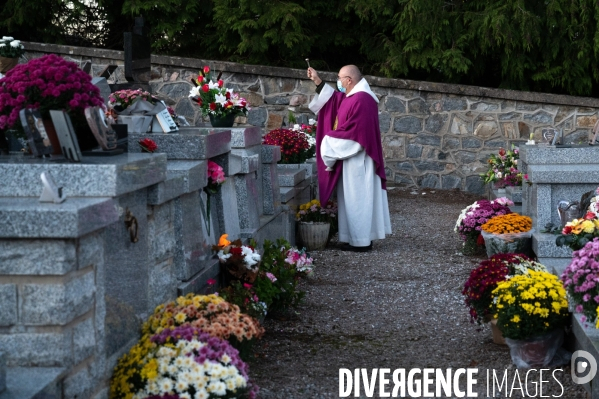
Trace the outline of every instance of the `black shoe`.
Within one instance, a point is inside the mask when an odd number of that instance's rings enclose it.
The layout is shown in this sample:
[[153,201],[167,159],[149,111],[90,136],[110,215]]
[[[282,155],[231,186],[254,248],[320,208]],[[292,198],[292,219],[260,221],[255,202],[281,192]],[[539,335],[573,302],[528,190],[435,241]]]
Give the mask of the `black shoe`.
[[370,244],[371,245],[358,247],[359,246],[353,246],[349,244],[345,244],[340,247],[340,250],[344,251],[361,252],[367,252],[373,249],[372,241]]

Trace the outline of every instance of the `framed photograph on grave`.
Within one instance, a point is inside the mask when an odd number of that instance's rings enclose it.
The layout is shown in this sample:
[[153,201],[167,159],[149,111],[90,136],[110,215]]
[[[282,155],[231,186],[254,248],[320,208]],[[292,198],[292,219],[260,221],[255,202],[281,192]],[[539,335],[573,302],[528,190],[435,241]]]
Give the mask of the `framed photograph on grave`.
[[93,107],[89,107],[85,109],[84,114],[94,136],[103,150],[112,150],[116,148],[117,142],[116,132],[107,124],[103,109],[98,106]]
[[29,146],[33,155],[36,156],[45,156],[53,153],[53,149],[43,123],[39,110],[35,109],[22,109],[19,114],[21,122],[28,139]]
[[80,162],[82,158],[76,135],[69,116],[65,111],[50,110],[50,115],[58,136],[63,154],[67,159],[76,162]]

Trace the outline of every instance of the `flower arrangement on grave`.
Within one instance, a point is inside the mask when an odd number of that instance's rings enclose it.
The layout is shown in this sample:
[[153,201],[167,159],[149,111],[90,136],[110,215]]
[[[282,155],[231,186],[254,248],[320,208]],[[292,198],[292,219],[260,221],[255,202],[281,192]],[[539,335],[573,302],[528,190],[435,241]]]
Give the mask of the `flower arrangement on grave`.
[[110,399],[145,399],[149,398],[158,399],[170,398],[175,399],[242,398],[253,399],[257,397],[258,388],[249,378],[247,364],[239,357],[239,352],[225,340],[218,338],[191,326],[182,326],[172,329],[166,329],[152,337],[146,336],[124,356],[119,361],[111,381]]
[[561,279],[570,299],[575,305],[575,311],[578,313],[583,313],[583,322],[595,322],[597,319],[597,310],[599,306],[599,238],[595,238],[588,242],[579,250],[573,252],[572,260],[562,274]]
[[497,320],[497,324],[504,337],[516,340],[522,340],[546,333],[565,326],[569,321],[568,303],[565,289],[558,277],[549,272],[530,270],[527,274],[517,275],[505,281],[499,283],[492,293],[494,298],[491,307],[492,314]]
[[143,152],[154,153],[158,148],[157,144],[151,139],[149,138],[146,138],[139,140],[138,143],[142,151]]
[[204,116],[215,116],[220,117],[230,115],[247,115],[249,108],[248,102],[232,89],[227,89],[224,85],[224,81],[221,80],[222,72],[217,76],[216,81],[213,81],[210,68],[206,65],[199,73],[196,79],[192,79],[192,83],[196,86],[190,90],[189,97],[199,105]]
[[280,164],[291,164],[302,163],[315,156],[315,145],[312,145],[306,134],[300,130],[301,128],[297,131],[289,129],[282,128],[272,130],[264,136],[262,144],[278,146],[281,148],[281,157]]
[[331,200],[328,201],[325,207],[322,207],[320,202],[317,198],[299,206],[299,210],[296,214],[296,220],[300,222],[319,222],[330,223],[337,220],[337,204]]
[[314,271],[313,268],[313,258],[308,255],[304,249],[300,249],[293,247],[287,250],[286,255],[285,262],[290,265],[294,266],[297,272],[302,276],[307,277],[312,275]]
[[503,234],[529,232],[532,228],[532,219],[527,216],[521,215],[517,213],[507,213],[509,214],[495,216],[490,219],[481,226],[483,232],[495,234]]
[[492,317],[490,306],[493,300],[492,291],[497,287],[498,283],[502,282],[514,275],[520,275],[527,274],[529,270],[542,271],[546,271],[546,267],[523,254],[495,254],[490,259],[484,260],[476,268],[472,270],[468,279],[464,285],[462,293],[465,297],[465,303],[469,310],[471,321],[480,324]]
[[108,106],[120,112],[132,105],[137,101],[146,101],[152,104],[159,100],[153,96],[149,92],[138,89],[124,89],[126,90],[121,90],[111,93],[109,96]]
[[517,170],[517,166],[519,158],[519,149],[513,145],[508,151],[501,147],[498,154],[491,154],[487,161],[488,165],[488,171],[479,176],[484,180],[485,183],[492,183],[498,188],[502,188],[508,186],[521,186],[523,178],[527,179],[527,177]]
[[0,40],[0,57],[11,58],[18,58],[22,56],[25,52],[24,47],[20,41],[13,38],[9,36],[3,36]]
[[307,141],[310,146],[310,150],[315,154],[316,144],[316,134],[317,122],[313,119],[309,119],[308,124],[300,124],[294,123],[291,129],[292,131],[297,132],[303,134]]
[[480,233],[482,229],[482,225],[495,216],[511,213],[509,206],[515,204],[511,201],[503,196],[492,201],[484,200],[479,200],[463,209],[458,217],[454,228],[454,232],[458,233],[462,241],[464,241],[462,250],[465,255],[471,255],[478,254],[482,249],[484,252],[484,241]]
[[293,262],[288,254],[291,250],[295,249],[289,242],[283,239],[279,239],[275,242],[265,240],[264,245],[264,253],[261,267],[262,271],[260,276],[253,285],[256,292],[259,297],[268,304],[269,311],[275,315],[279,315],[289,313],[290,309],[299,306],[306,292],[299,290],[298,283],[303,274],[299,272],[296,263]]
[[264,330],[257,320],[241,312],[238,306],[227,302],[216,294],[208,295],[200,295],[188,294],[166,304],[158,306],[142,327],[142,334],[150,336],[161,332],[166,329],[173,329],[180,326],[190,326],[198,328],[212,336],[228,340],[235,346],[262,337]]
[[50,119],[49,110],[64,110],[69,114],[78,138],[80,147],[83,151],[97,146],[97,142],[88,126],[84,113],[85,107],[102,106],[104,102],[97,87],[91,83],[91,77],[74,63],[53,54],[49,54],[18,65],[8,71],[5,77],[0,80],[0,131],[13,130],[18,137],[25,138],[19,118],[20,110],[26,108],[38,108],[43,118]]
[[231,284],[220,291],[219,295],[228,302],[238,306],[242,312],[259,320],[266,316],[268,308],[267,302],[261,301],[252,284],[248,283],[243,283],[237,280],[231,282]]
[[223,234],[219,239],[218,244],[212,248],[219,253],[217,255],[222,266],[225,272],[229,278],[243,282],[249,283],[253,283],[257,276],[260,266],[261,256],[255,248],[255,242],[249,245],[245,245],[238,239],[232,242],[228,240],[228,234]]
[[216,194],[221,186],[226,180],[225,174],[223,168],[215,162],[208,160],[207,171],[208,183],[205,190],[208,194]]
[[587,212],[584,217],[585,218],[575,219],[566,223],[560,234],[556,239],[556,246],[569,246],[574,251],[580,250],[588,243],[592,241],[597,237],[599,237],[599,220],[593,212]]

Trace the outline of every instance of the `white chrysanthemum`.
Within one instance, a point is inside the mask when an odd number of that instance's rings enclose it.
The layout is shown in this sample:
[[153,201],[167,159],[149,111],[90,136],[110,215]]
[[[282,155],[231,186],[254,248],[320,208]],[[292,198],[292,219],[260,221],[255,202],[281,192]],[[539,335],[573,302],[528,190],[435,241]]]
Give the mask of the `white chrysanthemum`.
[[209,397],[209,393],[204,389],[199,389],[201,390],[197,390],[194,396],[194,399],[208,399]]
[[9,36],[3,36],[2,39],[4,41],[9,41],[9,42],[14,40],[14,38]]
[[249,269],[258,262],[260,261],[261,257],[258,253],[254,252],[251,248],[244,246],[241,247],[242,251],[242,255],[244,258],[244,263],[245,263],[247,268]]
[[231,360],[230,356],[226,353],[222,355],[220,360],[225,364],[228,364]]
[[183,364],[187,369],[191,369],[192,365],[193,367],[194,362],[191,357],[187,356],[183,359]]
[[236,389],[235,381],[232,379],[230,379],[226,381],[226,388],[230,391],[232,391]]
[[14,40],[10,42],[10,46],[14,48],[20,48],[21,46],[20,42],[18,40]]
[[235,378],[235,380],[236,386],[241,388],[246,387],[247,383],[246,379],[243,376],[239,375]]
[[160,392],[160,388],[156,381],[150,381],[147,386],[147,388],[146,388],[149,394],[159,394]]
[[0,43],[0,48],[6,47],[6,43]]
[[170,374],[175,375],[178,371],[178,367],[176,365],[172,364],[173,365],[169,365],[167,371]]
[[188,393],[181,393],[180,395],[179,393],[179,398],[182,399],[192,399],[191,395]]
[[311,118],[308,120],[308,124],[311,125],[312,125],[316,124],[316,120]]
[[158,365],[158,370],[160,374],[164,374],[168,372],[169,364],[169,362],[161,359],[162,361],[159,360]]
[[181,368],[184,366],[184,358],[180,356],[175,359],[174,364],[176,367]]
[[175,390],[179,393],[181,393],[187,391],[189,387],[188,383],[180,379],[179,378],[175,384]]
[[177,354],[176,353],[173,349],[163,346],[158,350],[157,355],[157,357],[173,357]]
[[164,378],[160,380],[158,384],[162,392],[170,392],[173,388],[173,384],[171,380],[167,378]]
[[217,382],[212,382],[208,385],[207,390],[207,391],[215,394],[219,396],[224,396],[226,393],[226,386],[223,382],[219,381]]

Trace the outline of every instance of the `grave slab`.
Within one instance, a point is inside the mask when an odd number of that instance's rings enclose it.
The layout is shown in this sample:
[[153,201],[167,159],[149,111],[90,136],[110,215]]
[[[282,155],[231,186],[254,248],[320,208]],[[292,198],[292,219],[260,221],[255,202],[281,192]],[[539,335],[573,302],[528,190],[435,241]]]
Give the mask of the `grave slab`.
[[194,127],[181,127],[179,131],[171,133],[146,133],[142,134],[134,133],[129,133],[128,139],[129,153],[133,152],[140,153],[141,149],[138,143],[141,139],[149,138],[155,141],[158,147],[157,153],[164,153],[169,160],[179,160],[208,159],[229,152],[231,148],[231,130]]

